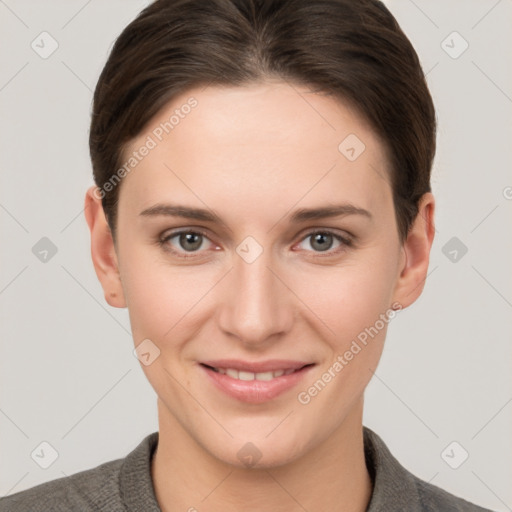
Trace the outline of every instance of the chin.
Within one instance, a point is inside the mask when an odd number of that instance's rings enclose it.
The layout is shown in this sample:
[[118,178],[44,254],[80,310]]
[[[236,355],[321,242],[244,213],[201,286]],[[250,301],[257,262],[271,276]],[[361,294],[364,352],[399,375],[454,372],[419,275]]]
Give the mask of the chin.
[[[223,445],[221,446],[217,445],[208,450],[212,456],[228,465],[241,469],[268,469],[283,466],[294,461],[302,455],[304,449],[304,445],[291,437],[289,432],[285,432],[284,438],[277,436],[271,440],[268,438],[249,440],[248,436],[244,436],[244,439],[236,438],[229,442],[229,446]],[[204,446],[208,449],[208,445]]]

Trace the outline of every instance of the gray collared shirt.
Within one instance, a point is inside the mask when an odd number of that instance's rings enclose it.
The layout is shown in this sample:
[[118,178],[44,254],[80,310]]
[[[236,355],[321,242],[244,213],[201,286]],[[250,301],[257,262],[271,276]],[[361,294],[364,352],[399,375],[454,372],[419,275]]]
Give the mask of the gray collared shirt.
[[[151,460],[158,442],[158,431],[146,436],[135,449],[124,458],[110,461],[91,469],[45,483],[0,499],[0,512],[161,512],[156,499],[151,477]],[[462,512],[490,512],[489,510],[470,503],[418,478],[404,468],[393,456],[381,438],[367,427],[363,427],[366,464],[373,482],[373,491],[367,512],[421,511]]]

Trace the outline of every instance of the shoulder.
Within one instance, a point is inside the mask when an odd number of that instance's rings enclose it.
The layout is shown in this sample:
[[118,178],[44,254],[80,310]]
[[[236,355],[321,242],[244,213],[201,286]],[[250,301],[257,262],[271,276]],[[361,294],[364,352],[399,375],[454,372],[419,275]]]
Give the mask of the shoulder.
[[489,510],[467,501],[460,497],[454,495],[434,485],[424,481],[413,475],[412,476],[418,492],[419,499],[423,507],[421,510],[432,512],[441,510],[448,512],[493,512]]
[[98,512],[102,511],[115,512],[126,512],[128,508],[132,510],[159,511],[152,485],[151,474],[151,459],[158,442],[158,432],[154,432],[142,440],[137,447],[124,458],[108,461],[96,467],[38,485],[29,489],[0,498],[0,512]]
[[375,432],[364,426],[364,443],[366,463],[373,482],[373,491],[367,512],[385,512],[391,510],[405,510],[413,512],[493,512],[467,501],[419,478],[404,468],[392,454],[382,439]]
[[[0,499],[0,512],[61,512],[74,510],[87,511],[96,511],[108,504],[119,502],[119,487],[117,483],[120,470],[124,458],[104,463],[94,468],[79,472],[69,476],[43,483],[31,488]],[[109,508],[114,512],[123,509],[115,508]]]

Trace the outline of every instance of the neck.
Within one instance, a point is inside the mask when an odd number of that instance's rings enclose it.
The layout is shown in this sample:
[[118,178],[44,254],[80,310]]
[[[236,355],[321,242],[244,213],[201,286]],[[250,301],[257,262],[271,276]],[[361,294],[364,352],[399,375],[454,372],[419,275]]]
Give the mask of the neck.
[[242,509],[247,512],[258,512],[266,510],[293,512],[316,511],[365,512],[371,497],[372,483],[365,464],[362,424],[362,398],[339,427],[326,438],[301,457],[283,465],[260,469],[235,467],[214,457],[193,439],[183,428],[160,400],[158,401],[159,423],[159,443],[153,458],[151,471],[156,497],[162,512],[237,512]]

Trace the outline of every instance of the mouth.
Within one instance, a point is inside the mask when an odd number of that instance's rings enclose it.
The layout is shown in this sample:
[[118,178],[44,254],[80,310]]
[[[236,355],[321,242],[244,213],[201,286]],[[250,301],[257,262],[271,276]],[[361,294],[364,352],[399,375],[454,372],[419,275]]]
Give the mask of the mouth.
[[214,364],[209,363],[199,363],[199,366],[207,376],[214,387],[230,397],[243,402],[254,404],[260,404],[271,400],[296,386],[317,363],[279,362],[275,361],[257,364],[253,363],[233,362],[228,361],[224,362],[219,361]]

